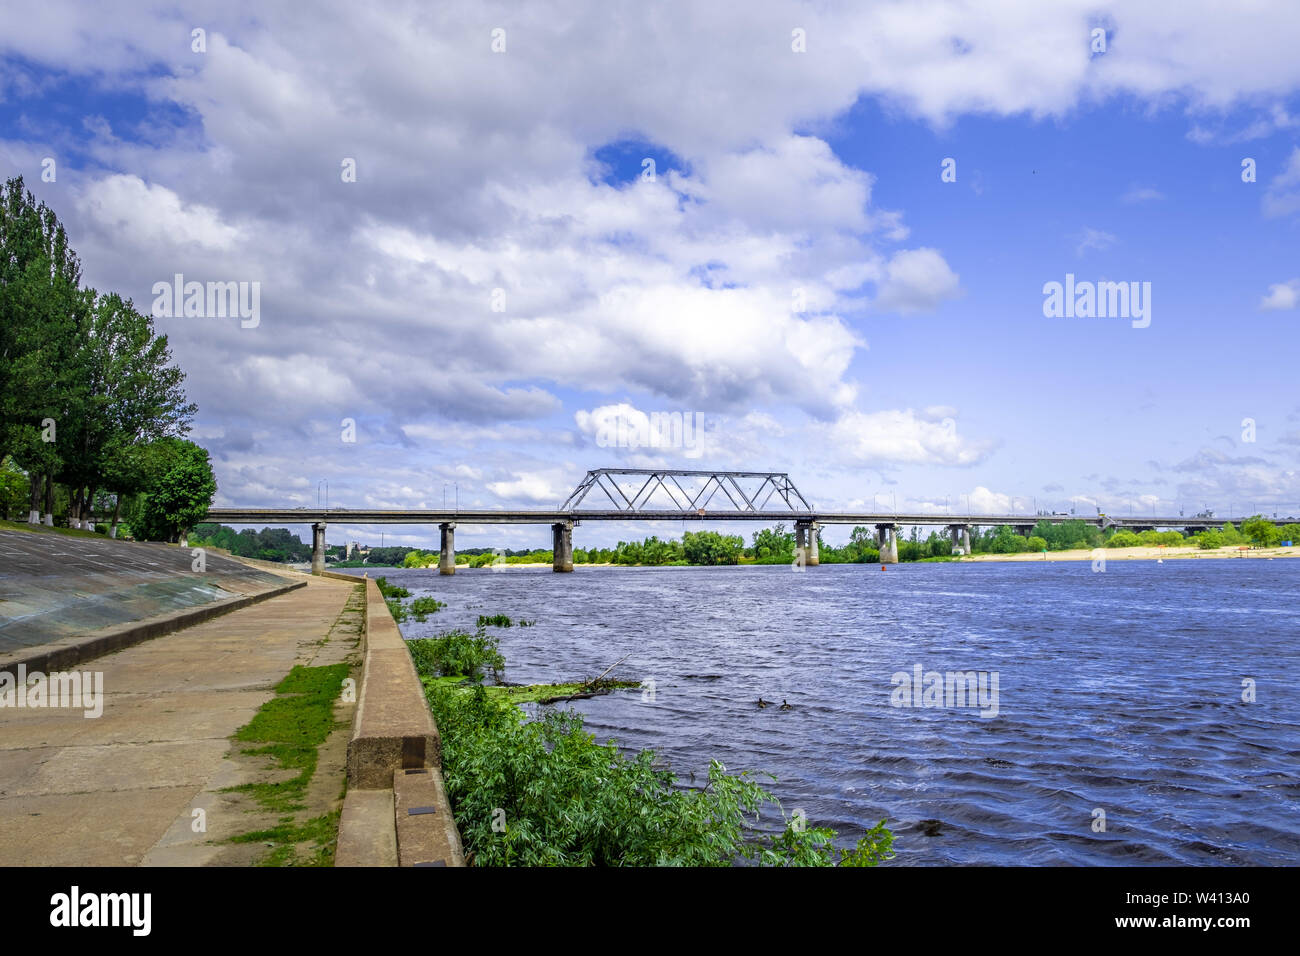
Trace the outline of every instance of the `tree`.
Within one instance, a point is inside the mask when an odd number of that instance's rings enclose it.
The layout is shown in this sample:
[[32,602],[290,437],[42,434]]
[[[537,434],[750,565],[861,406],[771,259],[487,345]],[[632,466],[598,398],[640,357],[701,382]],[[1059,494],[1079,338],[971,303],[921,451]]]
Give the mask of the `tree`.
[[75,356],[79,350],[88,315],[88,297],[80,288],[80,264],[56,215],[43,203],[38,204],[19,176],[0,187],[0,458],[11,452],[30,477],[30,511],[40,511],[42,488],[46,494],[46,511],[52,507],[52,479],[62,466],[60,444],[74,408],[77,388]]
[[216,484],[207,451],[190,441],[172,438],[158,442],[169,465],[142,496],[138,516],[132,521],[132,530],[137,538],[173,541],[200,522],[206,515],[216,491]]
[[[1029,547],[1025,538],[1017,534],[1010,526],[1002,525],[998,529],[988,548],[994,553],[1015,553],[1027,551]],[[900,560],[903,553],[900,552]]]
[[132,449],[165,437],[179,437],[188,432],[195,405],[187,404],[181,384],[185,375],[171,363],[167,339],[154,333],[152,318],[137,311],[130,302],[115,294],[100,295],[90,290],[92,305],[88,329],[74,362],[77,373],[70,419],[61,430],[62,480],[74,490],[70,509],[74,520],[82,517],[83,504],[87,511],[96,491],[112,481],[111,490],[122,494],[140,490],[130,461]]
[[794,534],[785,530],[784,524],[779,524],[772,528],[765,528],[753,533],[752,540],[753,544],[752,548],[754,558],[760,560],[765,558],[788,557],[793,558],[794,546]]
[[28,488],[28,476],[13,461],[11,457],[6,457],[0,463],[0,519],[13,520],[21,516],[26,519],[26,504]]
[[724,536],[712,531],[705,531],[696,533],[687,531],[684,535],[682,544],[684,559],[694,565],[704,565],[709,566],[738,564],[743,548],[743,539],[739,536]]
[[1282,539],[1282,531],[1273,522],[1257,515],[1241,523],[1241,532],[1255,544],[1264,547],[1275,547]]
[[1222,532],[1215,530],[1207,530],[1195,536],[1198,548],[1205,550],[1211,550],[1219,548],[1225,544]]

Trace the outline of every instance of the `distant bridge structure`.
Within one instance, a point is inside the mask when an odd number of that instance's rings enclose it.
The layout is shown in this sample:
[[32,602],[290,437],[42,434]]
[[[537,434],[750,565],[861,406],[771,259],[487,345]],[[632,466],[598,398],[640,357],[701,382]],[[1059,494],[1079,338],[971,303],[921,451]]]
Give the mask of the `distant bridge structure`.
[[819,511],[800,493],[786,473],[774,472],[602,468],[590,471],[557,510],[415,509],[356,510],[341,508],[211,508],[205,520],[230,524],[311,524],[313,531],[313,574],[324,569],[326,524],[438,524],[441,532],[439,569],[442,574],[455,573],[454,531],[457,525],[550,524],[553,532],[553,569],[558,572],[573,571],[572,529],[583,521],[794,521],[796,560],[805,565],[818,565],[818,531],[823,524],[874,526],[882,563],[897,563],[897,532],[901,526],[946,525],[955,550],[970,554],[970,528],[982,526],[1010,526],[1026,537],[1040,520],[1053,524],[1076,520],[1104,528],[1117,527],[1137,531],[1171,527],[1191,532],[1220,527],[1226,519],[1209,517],[1078,516],[1071,514],[978,514]]
[[[651,469],[595,469],[587,472],[583,480],[561,506],[562,511],[576,511],[591,491],[600,490],[615,509],[634,515],[646,514],[648,504],[657,497],[664,498],[682,512],[704,513],[720,491],[736,511],[748,514],[802,516],[813,511],[786,473]],[[639,486],[629,497],[619,478],[630,479]],[[766,506],[775,495],[785,506],[768,513]]]

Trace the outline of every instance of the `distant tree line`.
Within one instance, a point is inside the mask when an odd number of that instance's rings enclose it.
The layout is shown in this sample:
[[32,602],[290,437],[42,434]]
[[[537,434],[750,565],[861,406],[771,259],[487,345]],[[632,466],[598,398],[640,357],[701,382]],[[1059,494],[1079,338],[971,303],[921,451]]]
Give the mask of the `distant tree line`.
[[204,516],[216,489],[206,451],[185,439],[196,408],[185,400],[182,371],[173,364],[166,336],[155,334],[151,318],[117,295],[81,286],[81,263],[56,215],[43,201],[38,204],[19,176],[0,185],[0,505],[4,518],[94,530],[94,516],[111,511],[110,534],[124,518],[136,537],[173,540]]
[[312,556],[311,547],[285,528],[268,528],[260,530],[246,529],[237,532],[229,527],[212,523],[200,523],[194,527],[187,541],[191,546],[222,548],[237,556],[284,563],[309,562]]
[[[1242,523],[1240,531],[1231,524],[1187,537],[1175,530],[1135,532],[1097,527],[1078,519],[1055,524],[1040,520],[1026,537],[1009,526],[971,528],[972,553],[1000,554],[1087,549],[1099,547],[1176,546],[1210,548],[1235,545],[1275,546],[1282,541],[1300,541],[1300,524],[1279,525],[1257,516]],[[780,524],[754,532],[748,547],[740,535],[723,535],[712,531],[685,532],[681,540],[648,537],[638,542],[620,542],[613,548],[574,549],[574,563],[653,566],[709,566],[747,564],[789,564],[794,562],[795,534]],[[281,562],[305,562],[311,559],[311,547],[284,528],[236,531],[218,524],[202,524],[195,527],[189,541],[224,548],[237,555]],[[346,566],[436,567],[440,552],[401,547],[369,548],[363,557],[343,562],[346,546],[329,546],[327,556]],[[854,526],[845,546],[832,546],[819,539],[819,560],[823,563],[878,563],[879,552],[872,528]],[[908,536],[900,536],[897,542],[899,562],[950,559],[953,545],[946,529],[932,530],[923,538],[918,527],[912,527]],[[478,568],[501,562],[510,565],[552,563],[553,551],[471,548],[456,552],[457,565]],[[0,471],[0,490],[5,476]]]

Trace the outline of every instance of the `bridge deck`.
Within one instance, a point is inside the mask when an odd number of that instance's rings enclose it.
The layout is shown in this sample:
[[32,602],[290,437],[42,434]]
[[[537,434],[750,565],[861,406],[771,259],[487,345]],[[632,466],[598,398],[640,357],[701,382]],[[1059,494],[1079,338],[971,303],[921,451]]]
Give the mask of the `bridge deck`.
[[437,524],[478,525],[501,524],[550,524],[590,521],[741,521],[766,523],[815,522],[822,524],[847,524],[1029,526],[1044,521],[1054,524],[1078,520],[1090,525],[1135,528],[1217,528],[1227,521],[1242,521],[1242,517],[1103,516],[1002,514],[870,513],[865,512],[701,510],[697,511],[588,509],[564,510],[381,510],[319,509],[257,509],[219,508],[210,510],[205,520],[229,524]]

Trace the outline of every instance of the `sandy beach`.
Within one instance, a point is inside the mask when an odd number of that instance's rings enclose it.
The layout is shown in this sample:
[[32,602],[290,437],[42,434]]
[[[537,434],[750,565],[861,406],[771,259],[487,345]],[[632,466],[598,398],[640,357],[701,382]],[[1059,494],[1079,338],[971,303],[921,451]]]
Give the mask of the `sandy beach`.
[[[1128,548],[1100,548],[1108,561],[1172,559],[1266,559],[1290,557],[1300,557],[1300,547],[1248,548],[1241,546],[1226,546],[1218,549],[1204,550],[1194,547],[1140,546]],[[1045,561],[1092,561],[1095,553],[1090,548],[1050,552],[1028,552],[1012,554],[979,554],[958,559],[969,562]]]

